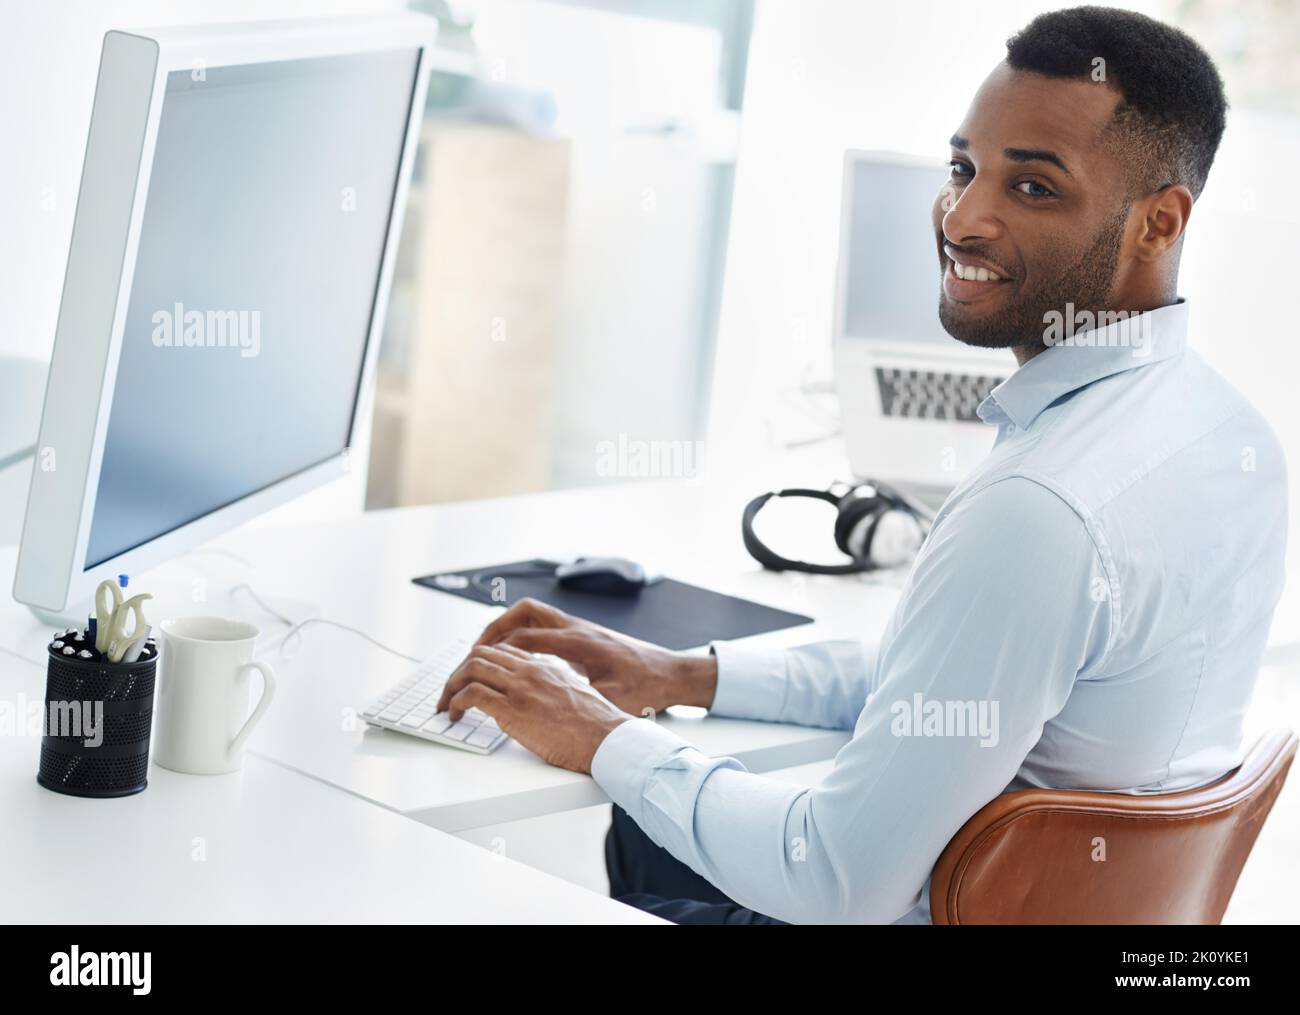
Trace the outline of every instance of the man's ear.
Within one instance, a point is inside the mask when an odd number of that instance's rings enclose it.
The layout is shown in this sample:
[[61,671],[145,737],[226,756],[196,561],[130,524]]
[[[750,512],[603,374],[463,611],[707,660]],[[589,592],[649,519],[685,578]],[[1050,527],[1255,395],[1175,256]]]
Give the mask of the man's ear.
[[1184,233],[1194,201],[1188,188],[1180,184],[1171,184],[1134,203],[1133,209],[1140,229],[1136,241],[1135,256],[1139,261],[1154,262],[1159,260],[1176,245]]

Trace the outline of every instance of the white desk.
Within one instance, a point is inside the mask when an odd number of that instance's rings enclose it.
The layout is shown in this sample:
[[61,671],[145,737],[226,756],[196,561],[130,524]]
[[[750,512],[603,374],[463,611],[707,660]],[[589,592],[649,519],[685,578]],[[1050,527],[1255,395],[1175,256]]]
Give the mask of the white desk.
[[[543,556],[607,553],[637,558],[674,577],[816,617],[818,622],[752,639],[753,644],[789,645],[828,638],[873,636],[884,628],[897,598],[901,575],[853,578],[781,575],[761,571],[742,549],[738,520],[750,487],[735,492],[684,484],[656,483],[520,497],[492,501],[371,513],[356,521],[286,530],[246,531],[221,543],[258,562],[253,587],[286,596],[301,588],[312,589],[323,617],[347,623],[412,656],[426,655],[453,630],[479,631],[496,610],[410,583],[416,575]],[[358,710],[412,667],[346,632],[315,624],[305,630],[300,654],[279,665],[281,698],[251,742],[254,752],[445,831],[460,831],[603,803],[607,797],[589,778],[549,767],[512,741],[487,759],[362,726],[343,727],[345,709]],[[770,771],[830,759],[848,739],[848,733],[711,717],[690,709],[660,720],[711,756],[732,755],[754,772]]]
[[[782,644],[869,633],[882,627],[896,599],[897,575],[876,581],[775,575],[761,571],[742,549],[738,521],[745,494],[718,494],[714,489],[685,483],[648,483],[366,514],[353,520],[287,528],[244,528],[216,544],[256,564],[250,568],[217,553],[197,553],[137,579],[156,597],[154,619],[184,613],[238,613],[272,636],[285,629],[242,594],[231,601],[226,590],[246,581],[263,597],[311,598],[320,616],[354,626],[409,655],[426,655],[455,631],[477,633],[496,610],[413,584],[411,578],[434,571],[541,556],[607,553],[640,559],[672,576],[818,617],[821,622],[763,636],[759,641]],[[461,831],[597,804],[607,798],[589,778],[549,767],[513,742],[487,758],[344,722],[345,710],[357,711],[412,667],[347,632],[315,624],[304,631],[300,652],[290,660],[265,655],[280,674],[277,702],[249,742],[254,754],[445,831]],[[848,738],[843,732],[713,718],[688,715],[663,719],[706,752],[736,756],[755,772],[784,768],[830,758]],[[1,615],[8,646],[37,659],[47,631],[24,610],[11,603]],[[0,559],[12,568],[12,549]],[[208,601],[192,601],[197,587]]]
[[[850,578],[780,575],[762,572],[746,554],[739,538],[739,512],[758,482],[734,489],[679,483],[646,483],[367,514],[356,519],[305,526],[246,528],[222,538],[216,544],[253,562],[251,568],[218,553],[197,553],[140,579],[159,599],[154,616],[210,612],[243,615],[271,636],[284,629],[243,594],[232,601],[225,590],[246,581],[264,597],[311,598],[320,616],[353,626],[410,655],[423,656],[456,632],[478,631],[495,610],[410,583],[413,577],[430,572],[542,556],[608,553],[633,557],[678,578],[815,616],[819,622],[760,637],[755,643],[792,644],[824,638],[870,636],[883,628],[896,598],[899,575]],[[351,633],[316,624],[304,630],[300,652],[289,660],[266,656],[280,672],[279,697],[250,742],[255,755],[442,830],[463,831],[598,804],[605,796],[589,778],[549,767],[513,742],[486,759],[344,720],[408,671],[412,665],[378,650]],[[661,719],[709,754],[735,756],[754,771],[768,771],[829,759],[847,739],[846,733],[708,717],[689,709],[686,714]],[[0,615],[5,645],[38,656],[45,629],[11,602]],[[1292,652],[1296,625],[1279,621],[1270,645]],[[208,601],[195,603],[190,595],[200,587]]]
[[[314,625],[291,661],[269,656],[280,673],[278,700],[257,732],[243,773],[230,777],[188,778],[152,766],[149,789],[126,800],[91,801],[54,795],[34,782],[38,743],[29,737],[0,738],[0,797],[15,834],[0,847],[0,888],[9,920],[428,920],[653,922],[643,914],[444,834],[600,803],[605,797],[589,778],[549,767],[513,743],[488,759],[361,727],[344,729],[343,709],[360,707],[410,667],[346,632]],[[245,529],[218,544],[256,563],[251,569],[224,555],[201,551],[136,580],[158,597],[152,617],[208,612],[244,614],[271,635],[283,629],[244,595],[229,599],[227,589],[247,581],[264,597],[312,598],[319,615],[355,626],[415,656],[429,651],[454,628],[476,631],[495,611],[411,584],[410,578],[430,571],[538,555],[607,552],[639,557],[675,576],[839,620],[766,636],[775,644],[849,633],[886,616],[895,594],[889,586],[784,578],[759,572],[739,548],[733,503],[687,485],[651,484],[367,515],[356,520],[291,529]],[[738,755],[757,771],[828,758],[847,737],[841,733],[689,716],[669,720],[706,751]],[[9,600],[0,607],[0,645],[40,663],[47,629]],[[43,692],[43,669],[0,655],[0,694],[37,699]],[[0,584],[11,585],[15,550],[0,550]],[[205,839],[207,860],[193,860],[194,837]]]
[[[0,915],[10,923],[297,922],[489,922],[662,923],[659,919],[376,807],[261,758],[248,757],[242,772],[226,776],[186,776],[151,765],[147,789],[129,798],[94,800],[56,794],[36,784],[40,737],[0,735],[0,809],[6,826],[0,845]],[[0,654],[0,699],[43,699],[43,671]]]
[[[288,594],[296,588],[312,589],[323,617],[348,623],[411,655],[425,655],[455,630],[476,633],[496,613],[493,609],[412,584],[410,578],[433,571],[490,564],[536,556],[615,552],[644,560],[672,576],[820,617],[823,622],[765,636],[764,640],[779,645],[882,628],[897,595],[894,586],[833,579],[795,579],[760,572],[739,545],[736,505],[697,486],[649,484],[439,507],[373,513],[342,528],[332,524],[282,531],[246,532],[222,544],[259,563],[250,581],[261,592]],[[602,803],[605,795],[589,778],[551,768],[512,742],[487,759],[430,745],[405,736],[343,725],[345,709],[358,709],[410,669],[410,664],[382,653],[351,634],[317,625],[306,629],[301,653],[281,666],[280,700],[250,744],[254,752],[443,830],[458,831]],[[664,720],[707,753],[733,755],[757,772],[828,759],[847,741],[847,733],[701,716],[697,709]]]

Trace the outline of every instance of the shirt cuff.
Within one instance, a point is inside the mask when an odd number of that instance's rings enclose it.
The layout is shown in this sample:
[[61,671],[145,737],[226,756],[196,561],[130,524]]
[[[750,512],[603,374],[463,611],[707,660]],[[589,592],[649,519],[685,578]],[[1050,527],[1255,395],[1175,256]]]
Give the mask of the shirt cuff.
[[649,719],[628,719],[610,732],[601,743],[592,759],[591,772],[593,778],[613,801],[634,818],[640,818],[642,795],[647,782],[666,760],[691,744]]
[[713,642],[710,648],[717,660],[717,682],[714,700],[708,711],[714,714],[737,718],[776,721],[783,715],[789,686],[785,650],[748,648],[727,642]]

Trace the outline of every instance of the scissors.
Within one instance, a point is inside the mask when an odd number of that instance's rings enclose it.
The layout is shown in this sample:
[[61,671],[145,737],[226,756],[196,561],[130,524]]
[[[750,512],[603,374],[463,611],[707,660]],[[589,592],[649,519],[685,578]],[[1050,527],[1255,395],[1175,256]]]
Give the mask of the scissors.
[[[146,638],[149,628],[144,616],[142,605],[144,601],[153,598],[149,593],[140,594],[124,601],[118,585],[113,579],[104,580],[97,588],[95,596],[96,628],[96,649],[105,654],[110,662],[119,663],[132,647]],[[128,637],[126,630],[127,619],[130,614],[134,614],[134,624]]]

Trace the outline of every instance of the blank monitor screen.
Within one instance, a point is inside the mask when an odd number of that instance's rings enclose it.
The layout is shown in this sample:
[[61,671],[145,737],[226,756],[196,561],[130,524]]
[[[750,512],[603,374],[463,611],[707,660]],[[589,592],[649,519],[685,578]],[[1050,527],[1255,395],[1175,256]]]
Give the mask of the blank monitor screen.
[[415,49],[172,72],[168,74],[85,562],[87,569],[334,456],[347,449],[416,79],[419,51]]
[[845,217],[847,262],[842,273],[843,338],[952,345],[938,318],[941,272],[931,213],[934,201],[950,174],[947,166],[912,165],[859,157],[851,163]]

